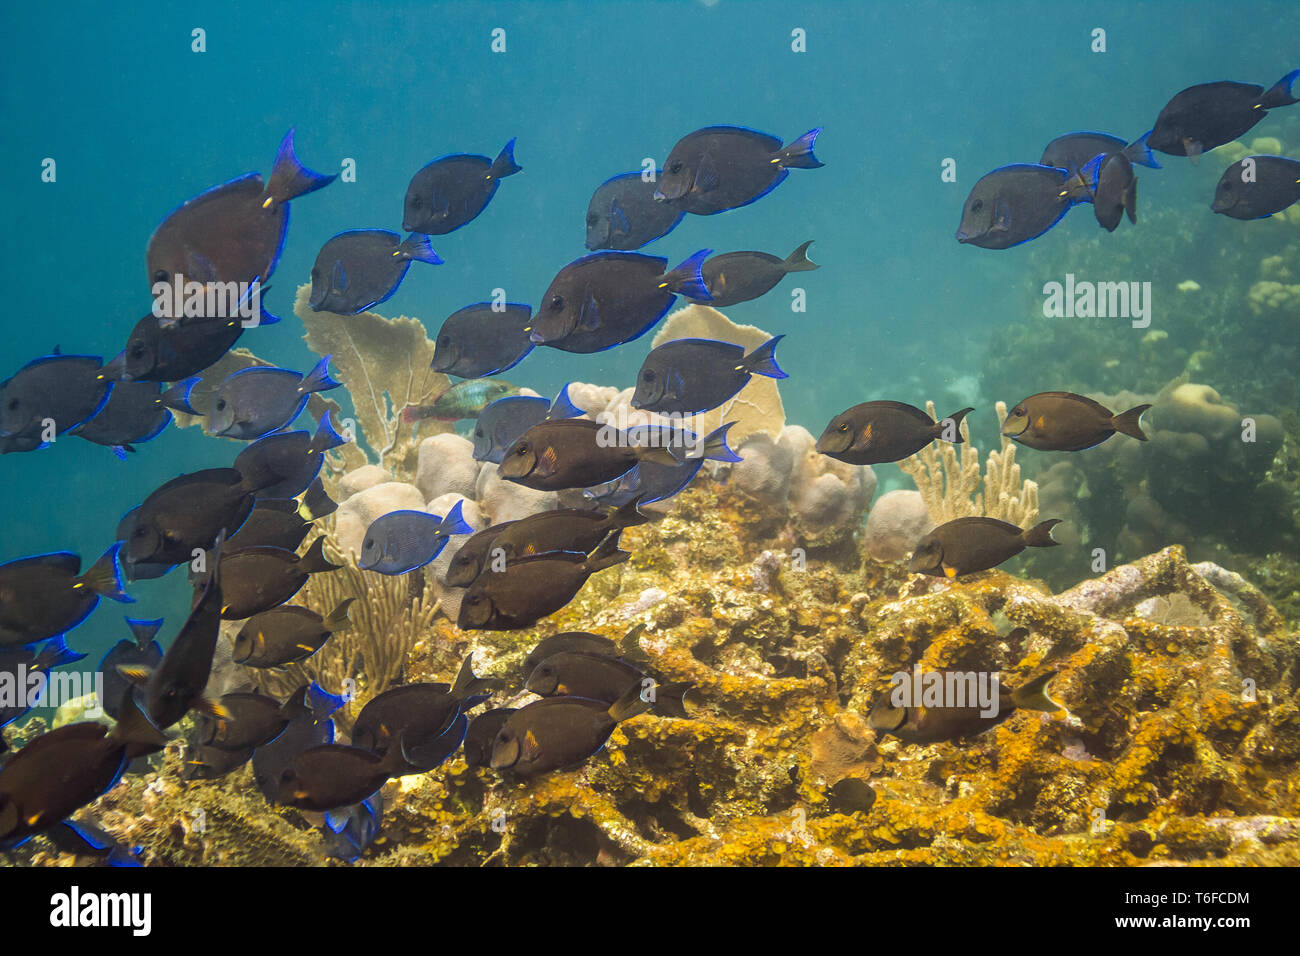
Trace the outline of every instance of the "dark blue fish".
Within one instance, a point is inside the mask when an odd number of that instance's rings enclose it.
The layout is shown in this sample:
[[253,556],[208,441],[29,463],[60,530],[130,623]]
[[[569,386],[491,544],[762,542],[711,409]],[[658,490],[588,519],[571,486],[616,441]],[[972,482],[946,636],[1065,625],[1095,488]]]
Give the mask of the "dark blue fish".
[[502,306],[486,302],[468,306],[455,312],[444,321],[436,337],[435,352],[431,367],[434,371],[463,378],[480,378],[498,374],[518,364],[534,347],[528,331],[532,310],[528,305],[509,303]]
[[[1259,155],[1247,157],[1225,170],[1216,188],[1211,210],[1239,220],[1254,220],[1274,215],[1300,200],[1300,161],[1280,156]],[[1248,168],[1253,170],[1253,176],[1247,177],[1245,172]]]
[[[255,750],[252,757],[254,780],[259,790],[270,804],[275,801],[284,771],[291,767],[299,754],[314,747],[332,743],[335,735],[334,723],[327,715],[338,708],[323,703],[315,714],[309,701],[322,701],[331,697],[314,683],[305,693],[294,693],[286,705],[290,713],[290,723],[274,741]],[[334,698],[341,707],[343,698]]]
[[392,575],[404,574],[428,564],[440,554],[452,534],[470,534],[475,530],[462,519],[462,502],[458,501],[445,517],[412,510],[394,512],[383,515],[372,522],[366,532],[358,565],[362,569]]
[[975,184],[964,205],[961,222],[956,238],[960,242],[990,249],[1005,249],[1038,237],[1053,227],[1076,201],[1067,189],[1068,170],[1032,164],[1011,164],[988,173]]
[[462,227],[477,217],[494,196],[501,179],[521,171],[513,156],[515,141],[512,137],[494,161],[480,155],[454,154],[438,158],[420,169],[412,178],[407,189],[404,204],[403,230],[434,235],[444,235]]
[[304,700],[314,719],[319,722],[327,719],[349,702],[346,696],[331,694],[313,680],[307,688]]
[[22,646],[0,649],[0,687],[8,687],[15,696],[12,702],[5,702],[9,693],[0,693],[0,729],[20,718],[31,710],[28,692],[36,689],[30,678],[37,673],[48,674],[51,669],[84,659],[87,655],[71,651],[67,646],[65,637],[60,635],[39,646]]
[[293,151],[293,129],[289,130],[280,144],[270,178],[264,183],[259,173],[250,173],[212,188],[179,206],[162,221],[149,240],[146,254],[148,279],[151,290],[156,282],[171,282],[176,274],[197,282],[265,282],[275,269],[287,234],[290,200],[326,186],[337,176],[314,173],[299,162]]
[[591,251],[604,250],[632,251],[640,248],[672,231],[683,219],[686,212],[677,205],[656,201],[657,181],[663,175],[660,169],[652,180],[645,180],[640,172],[621,174],[608,179],[597,188],[589,203],[586,221],[586,247]]
[[699,302],[712,301],[700,267],[712,251],[704,248],[672,270],[666,270],[668,259],[627,252],[603,252],[585,256],[562,268],[549,285],[531,326],[531,341],[569,352],[584,353],[598,352],[631,341],[646,333],[666,314],[679,295]]
[[142,865],[138,857],[143,847],[139,846],[129,847],[120,843],[101,827],[87,819],[76,820],[69,818],[46,831],[44,835],[62,852],[97,858],[109,867],[138,867]]
[[257,486],[256,499],[291,499],[304,492],[317,477],[323,465],[325,452],[347,443],[333,428],[328,411],[322,418],[314,435],[304,430],[271,433],[253,442],[236,457],[232,467],[241,473],[250,486]]
[[1161,167],[1147,143],[1149,132],[1133,142],[1126,144],[1125,140],[1107,133],[1092,131],[1078,131],[1065,134],[1051,141],[1045,148],[1038,164],[1065,169],[1076,175],[1088,161],[1100,154],[1123,153],[1131,163],[1157,169]]
[[13,439],[25,445],[35,439],[38,445],[47,440],[48,423],[53,422],[53,435],[62,434],[86,422],[101,411],[109,399],[111,382],[101,376],[102,362],[99,357],[55,354],[30,361],[0,386],[0,438]]
[[258,366],[242,369],[228,376],[217,388],[208,417],[208,429],[212,434],[243,440],[256,439],[290,424],[304,409],[311,393],[337,388],[342,384],[330,378],[328,368],[330,356],[326,356],[305,376],[293,371],[271,366]]
[[678,339],[667,342],[653,349],[646,357],[639,372],[631,404],[633,408],[665,413],[695,414],[719,407],[740,392],[755,374],[780,379],[788,377],[775,362],[775,347],[784,336],[779,334],[747,355],[742,345],[707,339]]
[[[183,323],[165,326],[151,313],[138,320],[122,352],[103,367],[101,374],[110,381],[136,381],[177,382],[190,377],[210,367],[232,348],[244,330],[243,320],[226,319]],[[258,326],[266,326],[278,323],[280,319],[268,311],[263,303]]]
[[[704,438],[702,457],[688,458],[673,466],[644,461],[640,462],[616,481],[601,487],[584,491],[584,495],[599,504],[612,507],[621,507],[636,499],[643,505],[669,498],[683,491],[696,476],[705,460],[736,462],[742,459],[726,443],[726,433],[734,423],[728,422]],[[698,439],[691,433],[683,431],[669,448],[680,458]]]
[[1290,72],[1267,90],[1260,85],[1228,81],[1199,84],[1180,91],[1162,109],[1147,140],[1152,148],[1172,155],[1187,156],[1195,162],[1200,154],[1237,139],[1264,118],[1271,109],[1300,102],[1294,95],[1294,86],[1300,75],[1300,69]]
[[116,720],[119,716],[121,703],[127,688],[136,686],[118,671],[118,666],[156,668],[163,658],[162,648],[154,638],[163,623],[163,619],[145,620],[126,618],[126,622],[132,633],[133,639],[120,641],[106,653],[99,663],[97,669],[103,676],[103,699],[101,703],[103,710]]
[[378,791],[358,805],[339,810],[330,811],[325,814],[325,829],[329,835],[326,840],[328,855],[346,862],[355,862],[375,840],[380,831],[383,808],[382,792]]
[[132,603],[134,599],[125,593],[118,558],[121,545],[114,543],[84,574],[80,574],[80,556],[66,551],[18,559],[0,566],[0,647],[31,644],[65,633],[82,623],[97,606],[101,594],[123,603]]
[[110,448],[119,459],[125,460],[127,452],[135,451],[134,445],[149,441],[162,433],[174,418],[165,403],[163,390],[158,382],[132,382],[114,383],[104,406],[96,415],[69,431],[81,438]]
[[741,251],[714,256],[703,264],[702,273],[716,309],[756,299],[770,291],[789,273],[815,270],[820,266],[808,259],[806,253],[813,240],[807,240],[784,259],[759,251]]
[[778,186],[792,168],[809,169],[824,166],[812,153],[820,128],[811,130],[783,148],[779,138],[750,129],[732,126],[714,126],[695,131],[680,139],[668,155],[655,199],[672,203],[684,211],[699,215],[711,215],[753,203]]
[[552,403],[543,397],[525,396],[514,396],[498,399],[484,408],[477,418],[472,438],[474,446],[473,459],[500,464],[507,450],[530,428],[543,421],[578,417],[584,414],[583,410],[576,407],[568,398],[567,384]]
[[1078,179],[1087,185],[1098,223],[1108,231],[1114,231],[1126,212],[1132,223],[1136,223],[1136,179],[1132,164],[1124,151],[1096,156],[1081,168]]
[[308,305],[314,311],[324,311],[345,315],[354,315],[388,299],[396,292],[413,260],[438,266],[444,262],[432,248],[427,235],[415,233],[403,240],[399,234],[378,229],[345,231],[329,239],[320,250],[311,271],[311,291]]

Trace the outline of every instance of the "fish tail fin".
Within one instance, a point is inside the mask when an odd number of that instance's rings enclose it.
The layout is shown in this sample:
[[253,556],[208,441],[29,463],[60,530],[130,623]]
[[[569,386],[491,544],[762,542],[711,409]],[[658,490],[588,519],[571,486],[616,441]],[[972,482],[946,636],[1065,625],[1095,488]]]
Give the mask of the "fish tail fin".
[[967,415],[975,409],[972,407],[966,407],[935,423],[935,437],[943,437],[946,422],[951,422],[955,436],[951,443],[964,443],[965,439],[961,436],[960,427],[962,422]]
[[546,416],[547,420],[552,421],[579,417],[585,413],[583,409],[577,407],[569,397],[569,390],[571,383],[567,383],[561,390],[551,405]]
[[338,434],[331,422],[332,410],[328,410],[321,419],[314,435],[308,447],[308,454],[319,454],[345,444],[347,440]]
[[294,129],[292,127],[281,141],[271,175],[263,192],[263,207],[269,207],[274,204],[280,204],[324,187],[337,178],[337,174],[327,175],[317,173],[303,166],[296,156],[293,146]]
[[343,384],[331,378],[329,374],[329,364],[331,356],[327,355],[300,381],[299,391],[303,393],[320,392],[338,387]]
[[323,554],[323,548],[325,536],[321,535],[315,539],[309,549],[299,560],[299,566],[301,570],[309,574],[327,572],[339,569],[342,566],[331,563]]
[[355,597],[349,597],[341,600],[338,604],[323,621],[325,628],[332,633],[339,630],[344,630],[351,627],[349,612],[350,607],[355,601]]
[[712,254],[712,249],[701,249],[685,260],[678,266],[665,275],[661,281],[670,291],[696,301],[705,302],[713,301],[709,292],[701,271],[705,259]]
[[452,697],[458,701],[463,701],[469,697],[496,689],[503,684],[499,678],[479,677],[474,674],[472,667],[472,652],[464,658],[450,692]]
[[412,233],[398,246],[398,252],[408,259],[434,265],[444,264],[444,260],[435,252],[431,245],[430,237],[422,233]]
[[1292,71],[1282,78],[1261,97],[1258,105],[1265,109],[1294,104],[1300,101],[1293,94],[1293,89],[1296,82],[1300,77],[1300,69]]
[[135,699],[134,686],[127,684],[119,711],[119,719],[108,735],[118,742],[127,745],[128,752],[132,752],[136,756],[162,749],[171,739],[156,727],[140,709]]
[[639,682],[634,684],[613,704],[608,709],[609,714],[617,723],[648,712],[654,708],[654,702],[645,700],[642,686]]
[[639,511],[641,496],[637,495],[624,504],[611,510],[608,515],[611,527],[626,528],[646,523],[651,519]]
[[797,168],[810,169],[825,166],[816,157],[813,151],[816,140],[823,128],[815,128],[799,137],[781,150],[776,157],[779,165],[784,168]]
[[1148,438],[1141,428],[1140,423],[1141,416],[1153,406],[1149,404],[1142,404],[1115,416],[1111,420],[1111,425],[1116,431],[1142,441],[1147,441]]
[[47,670],[51,668],[73,663],[86,658],[86,654],[73,651],[69,648],[66,642],[66,635],[60,635],[48,640],[40,649],[28,670]]
[[751,374],[757,374],[776,379],[783,379],[789,376],[777,365],[774,354],[775,349],[780,340],[784,338],[784,333],[773,337],[743,358],[745,367]]
[[1137,224],[1137,181],[1136,176],[1129,184],[1123,195],[1124,209],[1131,223]]
[[588,556],[584,564],[589,574],[614,566],[628,560],[631,556],[630,552],[619,549],[618,542],[620,531],[616,530],[609,533],[596,548]]
[[162,394],[160,401],[166,407],[172,410],[196,416],[202,415],[192,405],[191,398],[193,390],[202,380],[198,377],[191,377],[173,385]]
[[737,462],[744,460],[727,444],[727,432],[736,424],[734,421],[725,423],[705,437],[703,444],[703,458],[714,461]]
[[269,291],[269,287],[263,287],[259,296],[259,314],[257,323],[257,327],[277,324],[281,321],[281,317],[270,312],[261,297]]
[[1047,519],[1022,532],[1022,539],[1025,547],[1054,547],[1060,544],[1051,537],[1051,531],[1057,524],[1061,523],[1061,519]]
[[122,603],[134,603],[135,599],[126,594],[119,557],[122,542],[115,542],[85,573],[78,578],[78,583],[101,595]]
[[502,149],[491,165],[488,176],[497,180],[522,171],[522,167],[515,162],[514,155],[514,150],[516,139],[512,138]]
[[1148,139],[1152,131],[1149,131],[1127,146],[1123,152],[1132,164],[1145,166],[1154,169],[1162,168],[1148,144]]
[[298,510],[298,515],[307,521],[313,521],[337,511],[338,505],[327,494],[319,476],[311,484],[304,495]]
[[1058,670],[1049,670],[1011,692],[1011,700],[1016,708],[1048,712],[1064,709],[1047,695],[1047,686],[1058,674]]
[[148,647],[155,638],[165,619],[148,620],[125,618],[126,622],[138,647],[142,650]]
[[695,685],[690,682],[658,683],[655,688],[655,699],[653,710],[658,716],[678,718],[689,718],[685,703],[685,696]]
[[815,240],[808,240],[795,249],[784,261],[783,265],[786,272],[810,271],[819,268],[818,264],[807,258],[807,250]]
[[456,502],[441,520],[439,530],[443,533],[449,535],[455,534],[461,535],[474,533],[474,529],[463,517],[463,500]]

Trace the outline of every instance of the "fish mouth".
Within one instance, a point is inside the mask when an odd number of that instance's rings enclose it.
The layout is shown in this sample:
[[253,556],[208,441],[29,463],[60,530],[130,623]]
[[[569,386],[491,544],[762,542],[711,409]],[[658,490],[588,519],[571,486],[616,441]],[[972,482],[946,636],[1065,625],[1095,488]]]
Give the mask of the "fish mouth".
[[534,331],[530,333],[529,338],[530,342],[534,344],[534,345],[545,344],[546,340],[539,331],[534,330]]
[[1215,213],[1225,213],[1232,208],[1233,204],[1216,199],[1212,203],[1210,209]]
[[968,243],[974,238],[961,229],[959,229],[956,234],[956,238],[959,243]]

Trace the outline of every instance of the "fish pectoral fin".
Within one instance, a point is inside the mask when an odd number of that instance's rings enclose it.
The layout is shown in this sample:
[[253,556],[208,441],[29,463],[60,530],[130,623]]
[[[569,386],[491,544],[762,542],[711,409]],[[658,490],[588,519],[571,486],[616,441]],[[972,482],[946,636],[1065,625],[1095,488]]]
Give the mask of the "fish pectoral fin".
[[348,285],[348,280],[346,271],[343,266],[341,261],[335,261],[331,275],[331,285],[334,290],[341,292],[346,290]]
[[205,697],[198,697],[191,704],[192,709],[219,719],[224,722],[232,719],[232,715],[228,708],[216,700]]
[[954,580],[958,573],[954,567],[943,565],[943,570],[946,577]]
[[1203,151],[1203,145],[1198,141],[1188,138],[1183,138],[1183,143],[1187,157],[1196,166],[1199,162],[1199,158]]
[[119,664],[117,667],[118,673],[132,683],[138,685],[142,685],[146,684],[152,672],[152,668],[138,665],[123,665]]
[[543,453],[538,459],[535,471],[540,475],[545,476],[550,476],[555,474],[557,469],[558,456],[553,446],[547,446]]
[[994,205],[994,216],[990,231],[999,232],[1005,232],[1010,230],[1011,213],[1009,207],[1005,201],[1001,199],[996,199]]
[[699,192],[710,192],[718,186],[718,175],[710,155],[706,153],[701,156],[692,185],[692,190]]
[[609,219],[612,227],[611,231],[615,234],[628,235],[632,230],[630,221],[626,213],[616,199],[612,201],[609,213]]
[[536,756],[540,751],[540,746],[535,735],[532,730],[528,730],[525,735],[524,744],[525,756],[531,758]]
[[599,317],[597,304],[591,294],[587,291],[580,309],[577,323],[578,329],[592,331],[599,328]]

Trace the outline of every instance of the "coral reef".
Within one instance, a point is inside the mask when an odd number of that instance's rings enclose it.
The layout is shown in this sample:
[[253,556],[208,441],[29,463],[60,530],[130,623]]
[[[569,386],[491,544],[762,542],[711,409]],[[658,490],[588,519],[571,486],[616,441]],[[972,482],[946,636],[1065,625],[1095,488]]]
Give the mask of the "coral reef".
[[[521,660],[542,636],[581,628],[616,637],[640,623],[640,648],[664,679],[693,681],[688,720],[642,715],[618,726],[605,750],[575,770],[520,782],[455,758],[435,771],[388,784],[382,841],[364,855],[361,865],[674,864],[842,865],[1240,863],[1300,863],[1300,689],[1300,640],[1253,584],[1213,564],[1192,564],[1173,546],[1062,592],[994,570],[955,581],[907,575],[898,563],[805,559],[776,550],[751,519],[735,484],[704,479],[686,491],[666,518],[624,532],[633,560],[590,581],[570,607],[522,632],[460,632],[410,593],[407,579],[378,579],[350,569],[312,579],[302,601],[323,612],[344,595],[358,596],[354,629],[331,638],[326,679],[338,679],[381,638],[405,680],[450,680],[463,654],[473,652],[476,671],[506,679],[496,705],[517,704]],[[119,840],[142,845],[148,864],[293,864],[326,862],[313,815],[266,807],[242,770],[216,781],[179,784],[180,751],[170,747],[162,772],[127,779],[90,809]],[[922,666],[996,672],[1011,688],[1046,669],[1060,672],[1048,690],[1062,712],[1017,712],[981,735],[921,746],[874,733],[864,718],[893,673]],[[866,812],[833,812],[827,790],[846,776],[869,780],[879,799]],[[40,837],[16,852],[56,861]],[[369,676],[359,689],[362,701],[380,685]],[[342,653],[348,640],[366,647]]]

